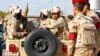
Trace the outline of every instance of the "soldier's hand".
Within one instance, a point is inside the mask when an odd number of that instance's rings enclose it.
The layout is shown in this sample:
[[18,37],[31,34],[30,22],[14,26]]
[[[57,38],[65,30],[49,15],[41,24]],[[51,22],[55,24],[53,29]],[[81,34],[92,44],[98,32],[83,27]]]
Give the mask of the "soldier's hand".
[[67,33],[64,31],[63,34],[64,35]]
[[3,40],[6,40],[8,38],[4,37],[3,36]]
[[64,35],[68,34],[68,31],[64,31],[63,34]]
[[29,33],[27,32],[22,32],[21,34],[24,36],[25,36]]
[[3,35],[3,40],[6,40],[7,38],[7,36],[5,32]]

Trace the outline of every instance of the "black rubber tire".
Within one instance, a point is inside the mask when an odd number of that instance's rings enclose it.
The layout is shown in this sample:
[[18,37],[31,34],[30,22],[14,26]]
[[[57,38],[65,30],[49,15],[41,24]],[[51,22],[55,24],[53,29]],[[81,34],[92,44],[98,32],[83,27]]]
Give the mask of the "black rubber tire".
[[[26,37],[25,44],[24,44],[24,48],[25,48],[26,53],[28,56],[54,56],[57,50],[58,47],[58,39],[51,32],[45,29],[37,29],[30,33],[28,36]],[[35,49],[33,47],[36,46],[36,44],[37,42],[39,42],[38,40],[36,43],[35,41],[38,39],[40,40],[43,37],[43,39],[45,40],[46,44],[45,44],[47,47],[45,48],[46,50],[42,52],[37,52],[37,51],[35,51]],[[37,44],[39,47],[40,45]],[[39,38],[41,38],[39,39]],[[33,46],[33,45],[35,45]],[[41,42],[41,41],[40,42]],[[35,42],[35,43],[34,42]]]
[[97,56],[100,56],[100,50],[99,53],[98,52]]

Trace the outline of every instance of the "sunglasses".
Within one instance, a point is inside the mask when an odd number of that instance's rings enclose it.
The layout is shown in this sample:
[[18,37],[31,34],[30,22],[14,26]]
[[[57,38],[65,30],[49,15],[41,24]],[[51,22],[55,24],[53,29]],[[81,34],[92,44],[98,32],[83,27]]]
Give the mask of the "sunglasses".
[[52,15],[58,15],[60,13],[52,13]]

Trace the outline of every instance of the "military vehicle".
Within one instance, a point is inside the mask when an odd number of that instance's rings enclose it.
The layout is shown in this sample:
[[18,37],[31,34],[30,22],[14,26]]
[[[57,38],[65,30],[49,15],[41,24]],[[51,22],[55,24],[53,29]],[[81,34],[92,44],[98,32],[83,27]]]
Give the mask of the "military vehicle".
[[[60,43],[56,36],[54,35],[53,34],[53,33],[46,29],[38,28],[40,29],[35,29],[31,32],[28,34],[29,35],[25,37],[20,39],[15,39],[17,40],[13,39],[15,40],[11,39],[7,39],[6,42],[6,49],[3,49],[3,53],[2,51],[3,55],[1,56],[52,56],[57,55],[58,56],[58,54],[56,54],[57,52],[58,47],[59,49],[59,43]],[[62,53],[60,53],[59,56],[63,55],[63,51]],[[61,52],[63,50],[58,50]]]

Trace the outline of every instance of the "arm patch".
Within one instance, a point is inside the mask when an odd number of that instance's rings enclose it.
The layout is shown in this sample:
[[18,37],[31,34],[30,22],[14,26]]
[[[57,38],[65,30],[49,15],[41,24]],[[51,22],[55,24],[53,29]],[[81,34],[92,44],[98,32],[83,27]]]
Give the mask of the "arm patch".
[[75,32],[71,32],[73,33],[69,33],[69,40],[76,40],[76,36],[77,36]]

